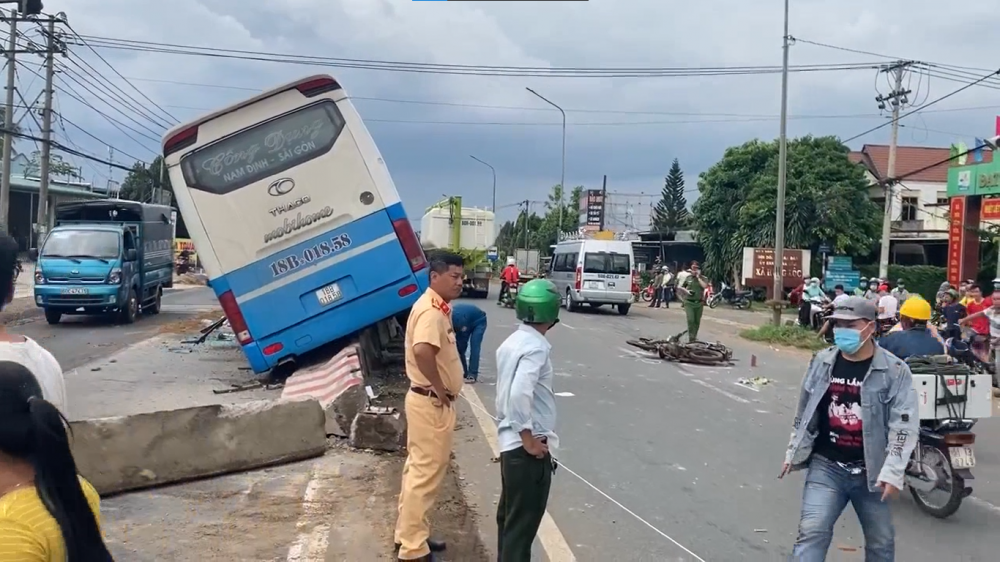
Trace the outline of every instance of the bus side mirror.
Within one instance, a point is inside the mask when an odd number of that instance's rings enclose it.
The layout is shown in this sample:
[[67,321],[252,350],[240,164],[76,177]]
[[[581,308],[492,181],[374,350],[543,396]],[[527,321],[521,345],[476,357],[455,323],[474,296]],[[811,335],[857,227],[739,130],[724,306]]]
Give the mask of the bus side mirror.
[[39,253],[37,248],[30,248],[28,253],[29,259],[30,261],[38,263],[37,262],[39,257]]

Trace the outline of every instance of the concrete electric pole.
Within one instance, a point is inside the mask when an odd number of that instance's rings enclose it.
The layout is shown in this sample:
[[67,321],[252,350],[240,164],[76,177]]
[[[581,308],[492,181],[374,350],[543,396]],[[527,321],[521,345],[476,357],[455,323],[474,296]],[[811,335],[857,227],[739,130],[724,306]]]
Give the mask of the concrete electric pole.
[[41,150],[39,200],[36,222],[37,237],[38,245],[44,240],[49,222],[49,211],[48,198],[50,173],[52,118],[54,65],[55,54],[65,51],[55,33],[56,17],[50,17],[47,24],[46,68],[42,130],[42,143]]
[[775,239],[773,273],[773,295],[772,299],[774,303],[773,322],[775,326],[780,326],[782,321],[783,281],[783,268],[785,217],[785,198],[787,169],[786,165],[787,157],[787,111],[788,89],[789,43],[789,0],[785,0],[784,5],[783,63],[782,70],[779,147],[779,163],[776,206]]
[[895,197],[893,183],[896,171],[895,167],[898,137],[898,122],[903,105],[908,103],[908,95],[912,92],[903,89],[903,80],[906,69],[913,63],[909,61],[899,61],[882,69],[883,72],[892,73],[894,77],[894,89],[886,96],[880,95],[876,97],[880,109],[886,109],[886,103],[891,105],[892,111],[891,134],[886,179],[891,180],[884,186],[885,200],[885,205],[879,261],[879,277],[884,280],[888,279],[888,273],[892,219],[894,215]]
[[7,78],[5,108],[3,124],[4,128],[2,154],[2,179],[0,179],[0,234],[8,234],[9,230],[11,166],[11,157],[13,140],[12,129],[14,121],[14,102],[16,71],[17,24],[18,18],[17,10],[12,10],[9,17],[10,28],[7,52]]

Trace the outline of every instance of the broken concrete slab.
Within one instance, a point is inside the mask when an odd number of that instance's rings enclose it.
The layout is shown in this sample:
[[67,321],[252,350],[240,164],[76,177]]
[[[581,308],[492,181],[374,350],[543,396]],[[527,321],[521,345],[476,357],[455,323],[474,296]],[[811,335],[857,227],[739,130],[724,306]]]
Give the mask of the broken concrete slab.
[[264,400],[230,405],[213,405],[133,415],[72,422],[73,451],[79,473],[90,481],[102,495],[173,483],[311,458],[322,455],[327,449],[324,413],[318,402],[310,400],[284,403]]
[[355,448],[395,452],[400,450],[405,446],[406,424],[405,417],[396,409],[386,409],[382,411],[367,410],[357,414],[350,427],[350,433],[349,444]]
[[360,358],[360,345],[355,343],[347,346],[331,358],[318,364],[303,368],[287,379],[281,397],[281,401],[292,401],[310,399],[318,401],[326,413],[327,422],[326,426],[327,434],[342,437],[349,437],[351,424],[357,414],[365,408],[368,400],[364,387],[364,377],[362,364]]

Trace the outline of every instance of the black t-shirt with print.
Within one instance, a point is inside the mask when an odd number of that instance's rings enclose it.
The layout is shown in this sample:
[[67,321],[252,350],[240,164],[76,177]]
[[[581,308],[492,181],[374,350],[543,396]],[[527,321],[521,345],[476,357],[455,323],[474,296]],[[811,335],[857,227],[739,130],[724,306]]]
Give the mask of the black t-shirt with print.
[[830,386],[819,405],[818,432],[814,452],[834,462],[849,463],[864,462],[864,455],[861,410],[861,386],[873,359],[856,362],[845,359],[839,354],[832,369]]

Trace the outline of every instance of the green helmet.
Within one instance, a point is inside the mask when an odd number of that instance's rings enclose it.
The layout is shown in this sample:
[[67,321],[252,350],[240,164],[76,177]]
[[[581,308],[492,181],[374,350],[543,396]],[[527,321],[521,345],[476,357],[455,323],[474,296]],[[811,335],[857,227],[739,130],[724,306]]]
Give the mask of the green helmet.
[[561,302],[560,296],[554,284],[550,281],[543,279],[535,279],[527,283],[518,290],[515,303],[516,317],[520,320],[527,323],[545,324],[558,322],[558,318]]

